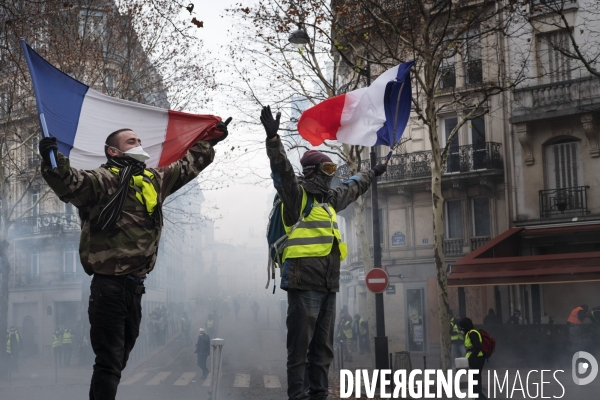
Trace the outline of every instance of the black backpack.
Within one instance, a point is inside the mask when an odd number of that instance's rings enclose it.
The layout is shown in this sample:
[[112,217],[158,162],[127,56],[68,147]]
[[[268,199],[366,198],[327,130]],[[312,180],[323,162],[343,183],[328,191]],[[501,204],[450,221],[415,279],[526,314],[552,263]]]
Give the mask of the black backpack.
[[[287,235],[283,223],[281,201],[278,194],[276,194],[273,203],[273,207],[269,216],[269,221],[267,229],[267,239],[269,251],[268,270],[268,281],[266,287],[267,289],[272,278],[274,282],[273,289],[273,294],[275,291],[275,268],[280,268],[280,276],[283,265],[281,260],[281,256],[287,244],[288,233]],[[314,200],[314,195],[306,191],[307,197],[306,204],[298,222],[292,226],[290,233],[294,230],[299,223],[310,214]]]

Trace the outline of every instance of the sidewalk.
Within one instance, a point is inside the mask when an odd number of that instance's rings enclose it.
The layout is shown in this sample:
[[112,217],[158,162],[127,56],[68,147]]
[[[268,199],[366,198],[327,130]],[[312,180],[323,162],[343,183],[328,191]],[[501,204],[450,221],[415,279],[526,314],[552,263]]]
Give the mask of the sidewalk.
[[[92,374],[93,361],[84,366],[77,365],[79,359],[75,358],[72,361],[72,365],[68,367],[60,366],[55,370],[53,361],[43,361],[38,358],[31,358],[20,361],[19,372],[13,372],[9,382],[8,378],[0,381],[0,388],[13,387],[52,386],[59,385],[63,386],[74,385],[89,385]],[[144,356],[130,362],[123,372],[123,377],[130,374],[143,364],[150,360],[156,355],[168,347],[169,345],[180,337],[180,333],[173,333],[167,340],[165,345],[157,347]]]

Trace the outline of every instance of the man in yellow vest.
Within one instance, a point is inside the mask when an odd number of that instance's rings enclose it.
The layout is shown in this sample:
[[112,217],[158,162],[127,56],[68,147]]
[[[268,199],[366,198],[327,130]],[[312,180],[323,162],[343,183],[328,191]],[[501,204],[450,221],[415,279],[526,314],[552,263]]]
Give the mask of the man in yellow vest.
[[[56,137],[41,138],[38,151],[42,157],[41,173],[48,185],[61,201],[70,203],[77,207],[81,220],[80,259],[86,274],[93,275],[88,310],[90,325],[90,342],[96,356],[90,387],[89,399],[115,400],[122,372],[138,337],[142,315],[142,296],[145,292],[144,281],[155,265],[163,224],[162,205],[168,197],[193,180],[212,162],[215,154],[213,147],[227,136],[227,126],[222,122],[210,129],[216,138],[195,143],[181,159],[163,167],[147,168],[145,162],[151,156],[143,150],[141,140],[135,132],[128,128],[117,129],[106,137],[104,150],[108,162],[93,170],[71,168],[69,158],[59,152]],[[56,168],[51,168],[50,153],[56,153]]]
[[72,346],[73,340],[72,333],[70,328],[65,328],[62,338],[63,365],[69,367],[72,354]]
[[483,392],[483,385],[482,378],[483,380],[482,370],[485,363],[485,358],[482,349],[482,335],[475,329],[471,319],[467,318],[462,318],[458,324],[460,330],[464,335],[464,345],[466,349],[465,357],[468,358],[469,368],[477,371],[473,378],[477,381],[474,389],[474,393],[478,394],[478,398],[488,399]]
[[458,327],[457,320],[454,316],[451,309],[449,314],[451,318],[450,321],[451,348],[452,367],[455,368],[455,359],[460,357],[464,357],[466,350],[465,351],[464,341],[465,339],[463,334]]
[[7,336],[7,341],[6,352],[10,360],[10,364],[12,371],[17,372],[18,370],[18,359],[21,346],[21,339],[19,334],[13,326],[11,326]]
[[54,332],[53,336],[52,347],[54,358],[55,366],[59,366],[61,364],[62,358],[62,349],[63,335],[62,330],[58,329]]
[[[278,134],[280,114],[274,119],[269,106],[263,108],[260,118],[267,135],[266,146],[271,168],[274,185],[282,202],[282,212],[283,224],[288,235],[287,244],[283,251],[283,269],[280,287],[287,292],[288,301],[287,324],[287,366],[288,396],[289,400],[326,398],[328,393],[328,370],[333,357],[333,343],[335,323],[335,296],[339,289],[340,261],[346,257],[347,249],[337,225],[337,213],[344,209],[369,189],[372,180],[386,171],[386,164],[380,164],[372,170],[363,170],[336,188],[329,187],[338,167],[326,154],[312,150],[305,152],[301,159],[303,177],[296,176]],[[309,192],[315,199],[309,214],[300,220],[308,198]]]

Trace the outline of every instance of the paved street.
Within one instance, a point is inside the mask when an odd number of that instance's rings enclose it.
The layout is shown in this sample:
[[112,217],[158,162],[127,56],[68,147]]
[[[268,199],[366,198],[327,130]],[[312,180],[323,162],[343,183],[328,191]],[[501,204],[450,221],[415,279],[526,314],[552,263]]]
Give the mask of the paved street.
[[[254,324],[252,312],[240,313],[240,321],[235,321],[234,313],[223,319],[217,336],[225,339],[223,358],[223,372],[221,386],[222,399],[285,399],[285,346],[279,329],[280,315],[274,298],[267,323],[266,306],[261,305],[259,322]],[[201,379],[201,371],[196,364],[196,357],[193,346],[184,346],[180,336],[177,336],[161,350],[134,368],[125,369],[117,397],[119,399],[161,400],[168,399],[209,399],[210,374],[207,379]],[[53,365],[44,366],[31,360],[26,360],[21,367],[19,372],[13,375],[11,384],[0,382],[0,399],[5,400],[27,400],[41,398],[48,400],[66,400],[87,398],[91,368],[59,368],[58,384],[54,384],[54,372]],[[195,331],[192,336],[194,344],[197,336]],[[210,369],[210,357],[208,363]]]

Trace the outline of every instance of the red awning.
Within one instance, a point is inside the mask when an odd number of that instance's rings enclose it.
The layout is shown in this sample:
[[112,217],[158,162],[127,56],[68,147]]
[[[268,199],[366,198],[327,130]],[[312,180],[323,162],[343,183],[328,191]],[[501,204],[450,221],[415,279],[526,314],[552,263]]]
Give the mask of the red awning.
[[544,235],[563,235],[567,236],[574,233],[592,233],[600,230],[600,224],[593,225],[567,226],[535,229],[513,228],[498,236],[456,262],[451,266],[448,281],[448,286],[473,286],[576,282],[583,281],[600,281],[600,251],[527,256],[520,256],[521,244],[524,237],[540,237]]

